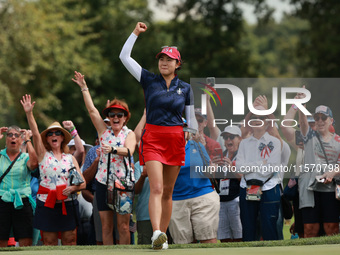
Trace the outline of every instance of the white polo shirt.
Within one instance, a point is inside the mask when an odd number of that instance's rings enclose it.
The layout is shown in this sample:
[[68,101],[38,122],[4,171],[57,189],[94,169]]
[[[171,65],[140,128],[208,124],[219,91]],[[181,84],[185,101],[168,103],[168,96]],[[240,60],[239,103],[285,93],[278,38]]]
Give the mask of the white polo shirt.
[[[241,188],[245,188],[246,184],[245,177],[247,181],[248,180],[255,179],[260,180],[264,182],[271,176],[270,180],[265,183],[262,188],[263,191],[271,189],[277,185],[280,181],[279,174],[272,171],[273,169],[277,171],[281,169],[281,143],[279,139],[275,137],[270,135],[266,132],[260,139],[256,139],[253,135],[241,141],[237,155],[236,166],[238,172],[243,173],[243,176],[240,184]],[[264,160],[267,160],[266,164],[263,164]]]

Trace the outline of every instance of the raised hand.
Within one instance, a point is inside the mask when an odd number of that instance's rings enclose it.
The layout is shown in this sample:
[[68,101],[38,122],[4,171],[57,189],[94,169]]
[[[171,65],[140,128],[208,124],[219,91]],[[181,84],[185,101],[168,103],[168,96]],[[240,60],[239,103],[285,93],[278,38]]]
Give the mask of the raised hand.
[[147,28],[146,24],[142,22],[138,22],[136,25],[136,26],[133,32],[135,35],[139,36],[139,34],[144,32],[148,29]]
[[23,135],[23,137],[25,141],[30,139],[32,137],[32,133],[31,130],[23,129],[21,129],[21,131]]
[[67,121],[63,121],[62,123],[64,128],[68,130],[71,130],[74,126],[73,122],[69,120]]
[[[297,95],[293,98],[301,99],[306,97],[307,96],[303,93],[297,93]],[[305,88],[305,85],[303,85],[302,88]]]
[[22,100],[20,100],[21,103],[25,112],[28,113],[28,112],[32,112],[35,104],[35,100],[32,104],[31,100],[31,96],[26,94],[27,95],[23,96]]
[[79,72],[75,71],[75,78],[72,78],[72,82],[73,81],[78,84],[81,89],[87,88],[86,81],[85,83],[84,75],[83,75]]
[[8,128],[9,127],[1,127],[0,130],[0,141],[2,139],[4,135],[3,134],[3,133],[7,132]]
[[268,104],[267,99],[265,95],[262,96],[261,94],[260,96],[258,96],[255,100],[253,104],[255,108],[257,106],[262,106],[266,109],[268,109]]

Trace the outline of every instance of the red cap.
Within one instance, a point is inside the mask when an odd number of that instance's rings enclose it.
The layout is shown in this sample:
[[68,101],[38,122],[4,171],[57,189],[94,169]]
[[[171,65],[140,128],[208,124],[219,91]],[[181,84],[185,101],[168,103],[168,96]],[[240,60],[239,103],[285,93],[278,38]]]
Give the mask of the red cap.
[[177,49],[177,48],[173,46],[169,47],[170,46],[164,46],[166,47],[162,47],[162,51],[157,54],[156,57],[157,58],[159,58],[161,54],[165,54],[170,57],[170,58],[175,59],[179,61],[181,64],[181,57],[180,53]]
[[114,104],[116,105],[112,105],[104,109],[103,112],[104,116],[108,116],[108,112],[112,109],[120,109],[125,111],[127,115],[129,113],[127,109],[124,107],[120,105]]

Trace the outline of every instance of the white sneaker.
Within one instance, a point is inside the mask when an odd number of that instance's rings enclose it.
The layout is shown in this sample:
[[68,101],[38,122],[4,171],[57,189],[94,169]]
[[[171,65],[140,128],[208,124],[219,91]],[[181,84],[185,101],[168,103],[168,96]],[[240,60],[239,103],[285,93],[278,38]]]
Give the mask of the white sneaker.
[[159,231],[161,230],[155,230],[151,239],[152,241],[152,248],[155,250],[159,250],[163,248],[163,245],[166,241],[167,243],[167,235],[163,232]]
[[162,249],[163,250],[169,249],[168,248],[168,242],[167,240],[164,244],[163,242]]

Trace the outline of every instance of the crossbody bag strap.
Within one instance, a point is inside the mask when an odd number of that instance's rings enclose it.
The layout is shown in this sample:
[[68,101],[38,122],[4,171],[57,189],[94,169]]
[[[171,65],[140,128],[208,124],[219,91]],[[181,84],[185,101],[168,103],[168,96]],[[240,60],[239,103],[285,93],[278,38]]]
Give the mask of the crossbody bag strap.
[[106,183],[107,187],[109,183],[109,177],[110,167],[110,163],[111,159],[110,161],[111,156],[111,152],[109,152],[108,155],[107,170],[107,179]]
[[316,136],[320,144],[324,155],[326,160],[327,166],[329,163],[327,156],[323,145],[323,144],[320,138],[320,136],[318,132],[314,132],[316,133]]
[[[269,181],[274,175],[274,174],[270,176],[263,184],[263,185]],[[247,181],[244,175],[243,176],[244,179],[247,183]],[[281,185],[280,184],[280,186],[281,186]]]
[[[127,179],[129,175],[130,181],[132,181],[132,176],[130,172],[130,169],[127,165],[125,161],[125,157],[124,156],[123,162],[126,170],[126,174],[125,175]],[[129,162],[129,166],[131,167],[131,154],[129,148],[127,148],[128,155],[127,156]]]
[[0,178],[0,184],[4,178],[9,172],[13,166],[14,164],[20,156],[22,153],[21,151],[17,156],[12,162],[7,169]]
[[[327,165],[329,165],[329,163],[324,147],[322,142],[320,138],[320,136],[318,132],[316,132],[316,136],[320,144],[326,160]],[[333,179],[333,182],[336,184],[340,184],[340,181],[335,179]]]

